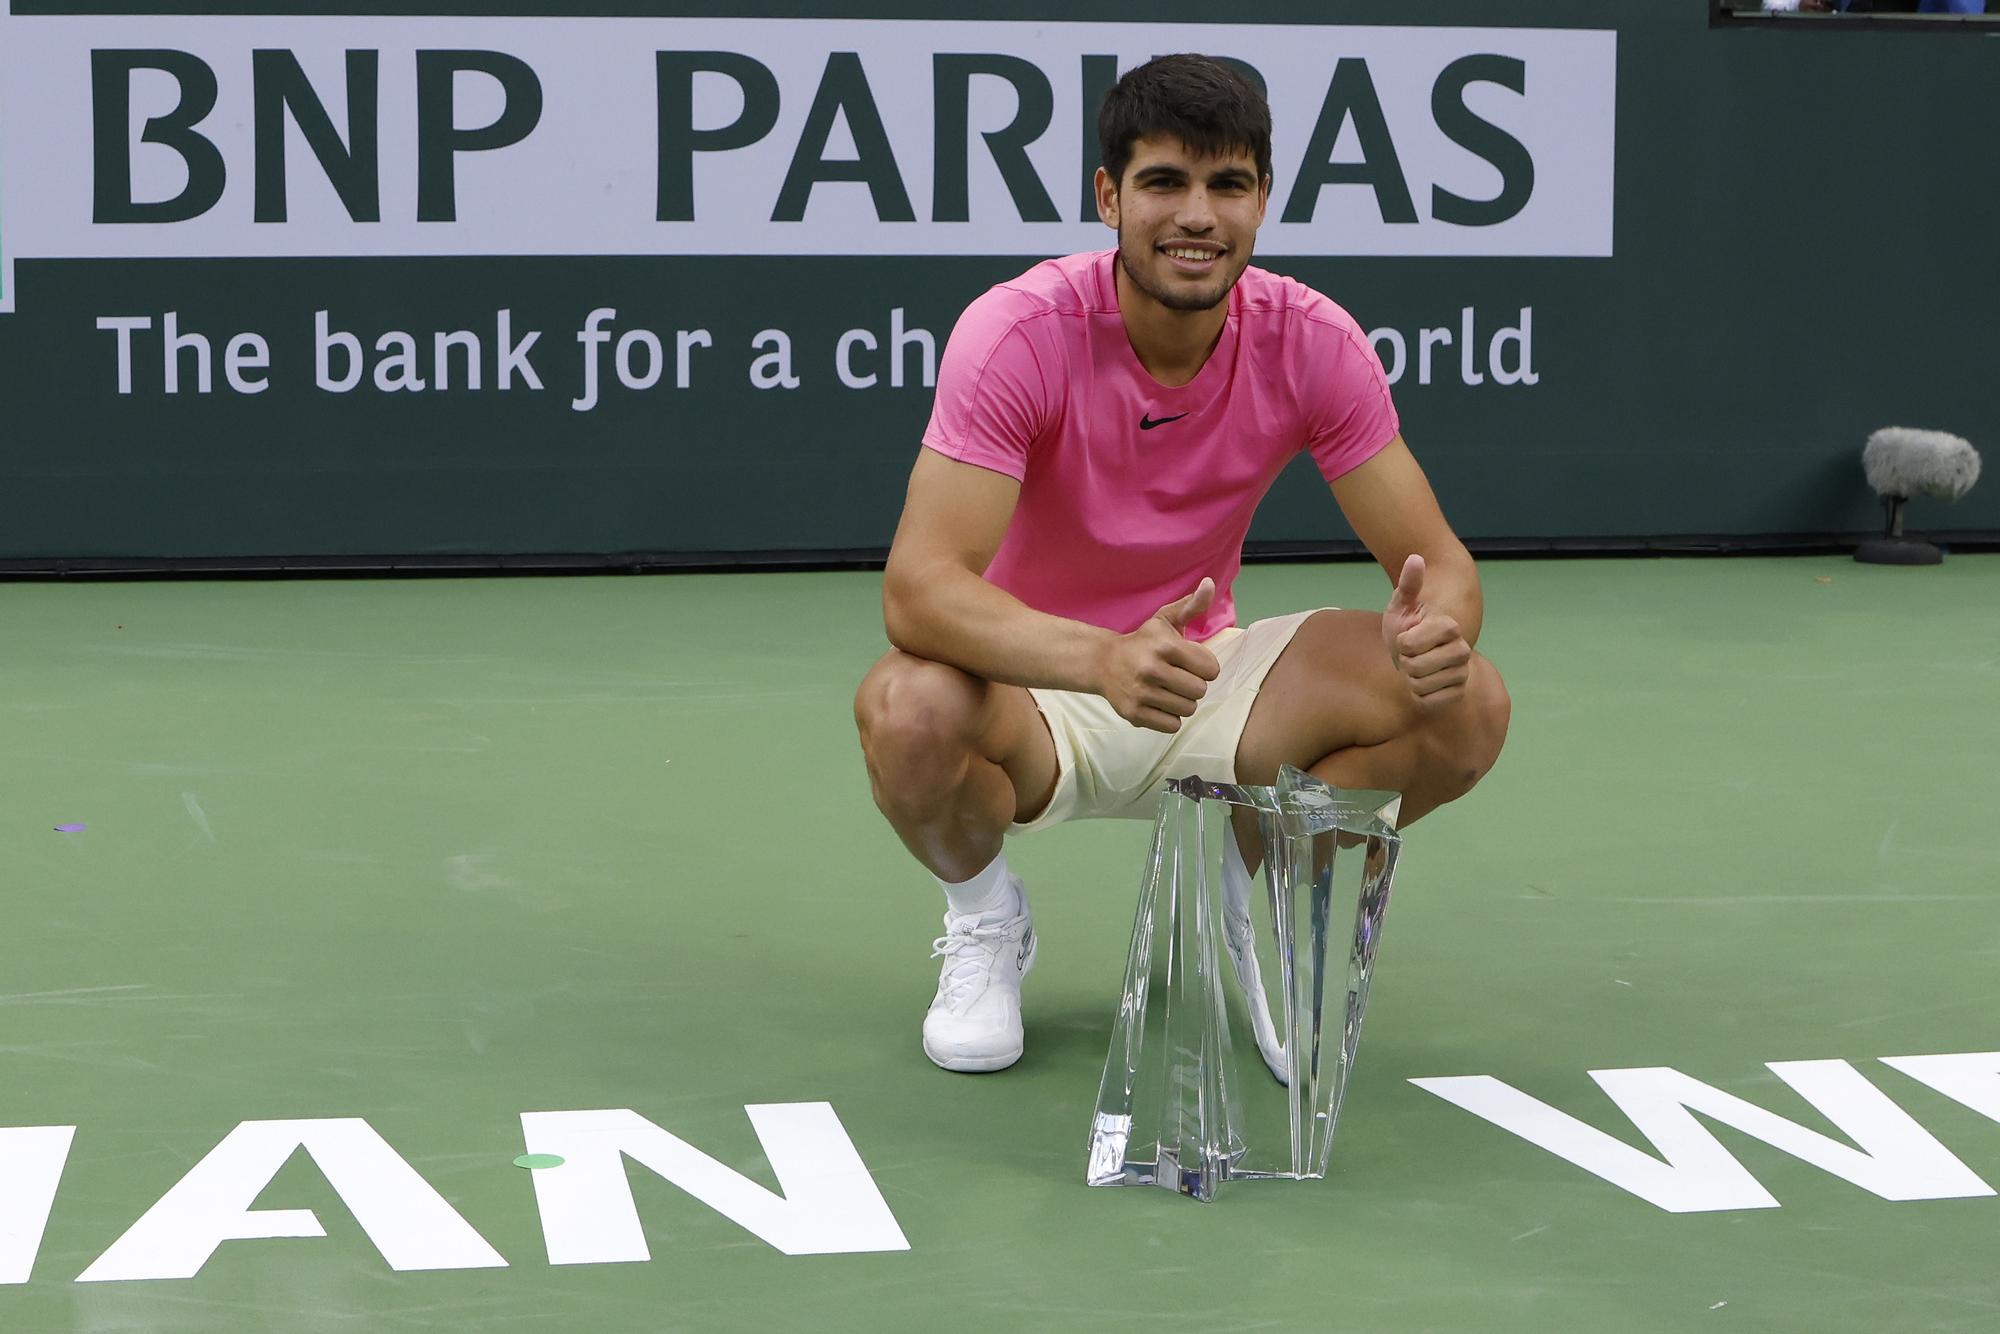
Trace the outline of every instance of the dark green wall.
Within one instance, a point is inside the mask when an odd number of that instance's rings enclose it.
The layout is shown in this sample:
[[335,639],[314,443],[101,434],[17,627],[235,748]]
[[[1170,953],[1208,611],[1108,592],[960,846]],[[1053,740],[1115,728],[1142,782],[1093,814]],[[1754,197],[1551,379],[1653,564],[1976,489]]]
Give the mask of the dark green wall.
[[[572,331],[610,293],[624,326],[712,328],[718,347],[743,347],[757,328],[782,323],[824,385],[833,338],[855,324],[885,328],[891,304],[940,336],[981,289],[1026,267],[1021,259],[661,258],[18,261],[19,314],[0,316],[0,558],[787,551],[885,546],[930,397],[925,389],[750,393],[739,373],[569,411],[577,385]],[[1398,386],[1405,430],[1460,532],[1472,539],[1834,534],[1868,530],[1878,518],[1858,465],[1866,433],[1885,424],[1934,427],[2000,446],[2000,377],[1989,316],[2000,288],[1992,221],[2000,211],[2000,38],[1895,31],[1711,30],[1705,2],[1396,3],[1233,6],[1237,21],[1617,26],[1619,43],[1615,259],[1273,259],[1270,264],[1330,293],[1369,327],[1456,324],[1459,307],[1534,312],[1536,387]],[[324,304],[353,329],[487,327],[502,303],[521,327],[543,328],[544,394],[331,396],[310,385],[311,312]],[[111,393],[97,314],[171,310],[194,329],[269,331],[300,369],[258,397]],[[1314,473],[1299,467],[1264,505],[1253,538],[1307,541],[1348,536]],[[1910,523],[1921,530],[2000,531],[2000,481],[1952,506],[1916,501]],[[742,5],[702,13],[945,17],[925,7]],[[979,17],[1127,18],[1123,6],[987,4]],[[1213,7],[1163,3],[1147,21],[1193,20]],[[694,13],[689,8],[594,6],[602,13]],[[15,14],[113,11],[16,3]],[[421,12],[533,12],[433,4]],[[417,12],[350,4],[348,12]]]

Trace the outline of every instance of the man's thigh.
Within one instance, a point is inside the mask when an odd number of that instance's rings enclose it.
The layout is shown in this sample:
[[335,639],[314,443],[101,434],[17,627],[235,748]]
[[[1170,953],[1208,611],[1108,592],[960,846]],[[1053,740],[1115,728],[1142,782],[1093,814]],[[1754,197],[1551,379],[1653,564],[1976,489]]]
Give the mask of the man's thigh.
[[1324,610],[1309,616],[1268,673],[1239,740],[1236,759],[1238,781],[1249,784],[1271,784],[1283,763],[1306,770],[1333,753],[1357,747],[1394,747],[1413,732],[1420,719],[1418,705],[1382,641],[1380,613],[1354,610]]
[[1299,628],[1314,614],[1308,611],[1259,621],[1247,628],[1228,628],[1207,641],[1221,670],[1195,709],[1172,734],[1135,727],[1117,714],[1102,698],[1057,691],[1032,691],[1054,735],[1061,771],[1052,804],[1035,826],[1041,827],[1074,819],[1155,819],[1164,780],[1194,775],[1222,783],[1237,782],[1236,761],[1239,741],[1266,676]]

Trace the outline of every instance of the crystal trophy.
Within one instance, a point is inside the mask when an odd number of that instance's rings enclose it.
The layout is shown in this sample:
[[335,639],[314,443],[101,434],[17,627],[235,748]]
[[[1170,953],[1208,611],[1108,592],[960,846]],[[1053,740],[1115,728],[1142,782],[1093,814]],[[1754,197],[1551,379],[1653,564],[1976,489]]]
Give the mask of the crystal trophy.
[[1195,777],[1168,780],[1142,879],[1124,986],[1090,1135],[1087,1176],[1090,1185],[1158,1185],[1208,1202],[1226,1180],[1322,1178],[1352,1067],[1399,848],[1395,822],[1401,799],[1394,792],[1340,790],[1287,765],[1273,787],[1221,785]]

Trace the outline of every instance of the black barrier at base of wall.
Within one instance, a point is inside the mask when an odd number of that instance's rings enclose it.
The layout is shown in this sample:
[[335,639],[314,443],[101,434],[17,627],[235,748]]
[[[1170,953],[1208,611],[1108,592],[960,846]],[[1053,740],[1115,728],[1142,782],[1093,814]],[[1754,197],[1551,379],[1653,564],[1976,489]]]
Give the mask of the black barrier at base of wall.
[[[463,577],[468,576],[798,572],[882,569],[887,553],[881,549],[707,553],[539,554],[506,556],[406,555],[263,558],[45,558],[0,560],[0,581],[149,579]],[[1847,554],[1873,533],[1831,534],[1682,535],[1640,538],[1614,537],[1467,539],[1466,546],[1477,558],[1510,559],[1665,556],[1803,555]],[[1245,546],[1245,563],[1361,560],[1370,558],[1360,542],[1252,542]],[[1951,552],[2000,552],[2000,530],[1928,531],[1920,535]]]

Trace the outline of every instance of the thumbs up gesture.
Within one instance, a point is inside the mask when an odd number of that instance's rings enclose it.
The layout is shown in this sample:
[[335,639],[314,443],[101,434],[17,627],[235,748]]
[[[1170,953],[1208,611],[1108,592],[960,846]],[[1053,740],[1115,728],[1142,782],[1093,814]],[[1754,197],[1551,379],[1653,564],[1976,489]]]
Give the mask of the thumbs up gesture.
[[1394,662],[1415,695],[1429,703],[1444,703],[1462,696],[1469,676],[1472,651],[1454,617],[1426,607],[1423,601],[1424,558],[1412,553],[1406,560],[1382,618],[1382,635]]
[[1107,700],[1119,716],[1140,727],[1168,733],[1178,732],[1182,719],[1192,715],[1208,684],[1219,676],[1219,664],[1210,649],[1184,638],[1186,627],[1207,610],[1214,597],[1214,580],[1204,577],[1195,590],[1160,609],[1133,632],[1110,640],[1099,664],[1096,692]]

